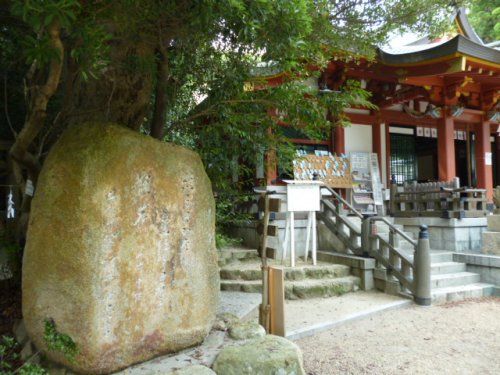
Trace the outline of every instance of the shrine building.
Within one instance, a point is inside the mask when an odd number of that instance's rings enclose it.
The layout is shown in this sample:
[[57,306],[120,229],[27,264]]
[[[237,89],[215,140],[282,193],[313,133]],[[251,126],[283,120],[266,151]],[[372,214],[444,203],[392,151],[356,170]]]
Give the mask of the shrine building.
[[[484,44],[471,27],[463,10],[459,10],[455,18],[457,34],[434,40],[424,38],[397,48],[378,49],[375,60],[347,61],[334,57],[318,78],[318,89],[338,91],[346,80],[359,80],[362,87],[372,93],[371,100],[379,109],[347,108],[344,112],[353,124],[349,127],[335,127],[328,138],[321,141],[291,137],[297,148],[307,152],[324,151],[339,154],[348,154],[352,152],[377,153],[383,185],[387,188],[393,176],[398,184],[409,181],[449,181],[459,176],[461,186],[475,187],[487,190],[488,201],[492,201],[493,187],[500,184],[500,106],[498,100],[500,96],[500,50]],[[266,176],[268,185],[279,183],[280,177],[277,167],[268,166]],[[269,85],[279,85],[284,78],[278,74],[268,78]]]

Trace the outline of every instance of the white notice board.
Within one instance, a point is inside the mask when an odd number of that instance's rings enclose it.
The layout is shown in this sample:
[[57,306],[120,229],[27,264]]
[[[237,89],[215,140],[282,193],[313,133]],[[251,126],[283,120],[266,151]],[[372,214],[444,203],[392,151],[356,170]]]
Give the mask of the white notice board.
[[319,181],[302,181],[284,180],[287,184],[287,211],[292,212],[301,212],[320,211],[320,185],[323,184]]
[[376,153],[371,153],[371,171],[372,183],[373,197],[375,205],[383,205],[383,198],[382,191],[383,187],[381,182],[379,169],[378,158]]

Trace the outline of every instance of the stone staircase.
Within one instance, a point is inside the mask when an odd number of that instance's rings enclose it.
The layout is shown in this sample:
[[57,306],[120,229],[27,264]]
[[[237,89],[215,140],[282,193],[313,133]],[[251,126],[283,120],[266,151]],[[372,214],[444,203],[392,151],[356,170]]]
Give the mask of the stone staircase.
[[[294,268],[285,267],[285,299],[302,299],[337,296],[349,292],[358,291],[360,283],[360,278],[351,275],[349,266],[324,262],[318,262],[317,266],[299,260]],[[221,286],[221,291],[236,291],[252,293],[260,293],[262,288],[261,281],[261,262],[256,250],[239,248],[221,250],[221,259],[223,259],[220,270]],[[279,261],[269,260],[269,265],[282,265]]]
[[[431,250],[431,271],[432,303],[440,303],[463,300],[469,298],[477,298],[491,295],[493,291],[494,285],[481,282],[479,273],[467,272],[465,263],[457,262],[453,260],[453,252],[441,250]],[[403,239],[399,239],[399,243],[397,249],[401,253],[409,260],[413,260],[413,247],[409,242]],[[375,284],[387,291],[384,285],[387,281],[386,269],[376,268],[374,274],[375,280]],[[377,229],[379,234],[384,238],[388,239],[389,226],[377,222]],[[361,222],[358,218],[352,217],[348,217],[355,225],[361,227]],[[413,233],[409,232],[405,232],[409,237],[413,238]],[[404,229],[399,225],[394,225],[399,229]]]

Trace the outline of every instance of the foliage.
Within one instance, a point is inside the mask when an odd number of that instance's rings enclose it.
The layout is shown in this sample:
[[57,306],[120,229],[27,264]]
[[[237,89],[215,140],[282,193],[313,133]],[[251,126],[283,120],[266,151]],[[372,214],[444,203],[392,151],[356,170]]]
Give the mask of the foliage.
[[[141,129],[146,133],[163,134],[165,140],[183,144],[198,151],[202,157],[218,198],[218,207],[226,211],[218,216],[222,223],[236,220],[224,202],[225,197],[247,189],[255,183],[251,172],[270,152],[285,160],[293,155],[293,149],[280,130],[279,124],[285,123],[312,139],[323,139],[334,126],[344,126],[343,108],[351,105],[370,107],[366,93],[355,82],[347,82],[335,93],[318,96],[316,90],[301,83],[307,78],[315,79],[334,53],[348,60],[373,57],[376,45],[386,41],[389,33],[414,28],[436,32],[441,29],[459,1],[439,0],[345,0],[341,1],[321,0],[188,0],[100,1],[54,0],[12,0],[1,6],[3,25],[0,29],[1,66],[6,67],[5,84],[8,94],[4,102],[10,110],[13,133],[22,134],[25,139],[16,138],[17,163],[22,170],[16,174],[20,186],[26,170],[36,176],[35,164],[40,163],[62,130],[70,124],[96,120],[117,122],[136,130]],[[55,92],[47,106],[33,111],[33,96],[61,60],[64,67]],[[244,88],[249,81],[257,88],[266,69],[284,73],[284,85],[246,92]],[[62,49],[55,49],[54,30],[59,31]],[[23,93],[27,93],[25,107],[19,104]],[[153,119],[162,119],[164,115],[159,132]],[[39,115],[35,126],[30,116],[31,112]],[[234,173],[239,174],[238,185],[232,183]],[[277,108],[280,115],[269,116]],[[240,168],[234,171],[235,159]],[[30,126],[30,132],[19,132]],[[328,112],[332,121],[324,117]]]
[[55,322],[51,319],[45,320],[44,335],[44,339],[46,343],[49,350],[58,351],[62,353],[67,360],[74,363],[77,355],[79,354],[79,351],[77,345],[69,335],[59,332],[56,328]]
[[241,239],[236,239],[225,234],[217,232],[215,237],[216,243],[216,247],[217,249],[221,249],[229,246],[236,245],[241,243]]
[[40,366],[36,364],[29,363],[30,358],[23,364],[16,368],[15,369],[15,364],[21,363],[19,353],[19,345],[13,337],[7,336],[2,336],[0,343],[0,375],[9,375],[13,374],[30,375],[42,375],[47,374],[47,371]]
[[[43,375],[49,373],[43,368],[36,364],[30,363],[31,360],[39,355],[39,351],[35,353],[22,364],[19,353],[20,349],[19,345],[13,337],[7,336],[2,336],[0,342],[0,375],[10,375],[14,374],[29,375]],[[71,362],[75,362],[75,359],[78,354],[78,349],[71,337],[66,334],[58,332],[53,320],[47,319],[45,322],[44,340],[49,350],[59,351]]]
[[489,43],[500,40],[500,0],[472,0],[469,16],[470,21],[475,30],[485,43]]
[[11,234],[5,229],[0,229],[0,255],[6,254],[7,268],[12,274],[13,278],[15,282],[20,282],[21,271],[22,253],[22,249]]

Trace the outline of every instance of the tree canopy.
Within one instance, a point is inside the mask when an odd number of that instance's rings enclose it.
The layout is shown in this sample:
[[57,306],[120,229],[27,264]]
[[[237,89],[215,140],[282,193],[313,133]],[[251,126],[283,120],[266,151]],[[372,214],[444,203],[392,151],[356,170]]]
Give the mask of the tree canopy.
[[489,43],[500,40],[500,0],[472,0],[470,9],[469,18],[471,23],[475,30],[485,43]]
[[[417,28],[435,33],[443,29],[460,1],[438,0],[286,0],[146,0],[88,1],[66,0],[13,0],[2,3],[0,45],[4,92],[4,117],[8,125],[2,131],[5,138],[9,132],[15,141],[10,153],[13,174],[20,185],[28,178],[35,182],[45,155],[62,130],[71,124],[97,120],[115,122],[158,138],[195,148],[201,155],[216,190],[222,196],[234,187],[230,179],[236,159],[241,168],[254,166],[270,148],[278,149],[278,157],[285,157],[290,151],[278,125],[284,122],[311,138],[320,139],[334,126],[343,124],[342,109],[351,105],[369,106],[367,93],[355,82],[348,82],[339,92],[322,96],[301,81],[317,74],[335,53],[348,59],[373,58],[375,46],[386,41],[390,33]],[[294,77],[281,86],[245,91],[245,82],[258,79],[252,73],[260,64]],[[268,114],[277,109],[281,118]]]

